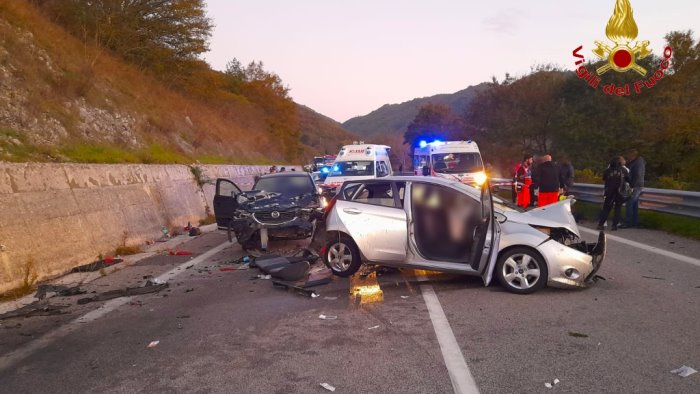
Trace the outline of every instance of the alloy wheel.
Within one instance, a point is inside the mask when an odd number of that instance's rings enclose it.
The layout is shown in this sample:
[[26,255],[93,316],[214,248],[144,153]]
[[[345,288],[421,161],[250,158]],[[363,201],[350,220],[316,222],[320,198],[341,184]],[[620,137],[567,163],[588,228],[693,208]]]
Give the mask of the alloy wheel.
[[531,288],[538,282],[541,274],[538,260],[529,255],[524,253],[519,253],[511,256],[503,262],[503,276],[508,284],[510,286],[517,289],[524,290]]
[[345,243],[339,242],[334,244],[329,248],[328,252],[328,261],[335,271],[342,272],[346,271],[349,269],[352,262],[352,252],[350,248]]

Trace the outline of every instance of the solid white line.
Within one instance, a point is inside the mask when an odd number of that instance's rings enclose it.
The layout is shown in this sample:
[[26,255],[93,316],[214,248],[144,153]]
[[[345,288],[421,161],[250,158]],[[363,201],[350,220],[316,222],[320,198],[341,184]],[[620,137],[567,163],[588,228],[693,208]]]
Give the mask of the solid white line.
[[[60,338],[78,329],[80,325],[94,321],[106,315],[121,306],[131,301],[132,297],[123,297],[110,300],[106,302],[100,307],[81,316],[29,343],[23,347],[5,355],[0,358],[0,371],[3,371],[49,345],[55,340]],[[186,266],[199,264],[205,261],[210,257],[232,244],[227,241],[184,263],[157,277],[158,281],[165,282],[176,277],[180,273],[184,272]]]
[[[455,394],[479,394],[478,388],[469,369],[442,307],[432,286],[428,284],[421,284],[420,288],[433,325],[434,330],[438,340],[445,364],[447,368]],[[418,280],[422,282],[427,281],[427,278],[419,275]]]
[[[700,260],[698,259],[672,252],[645,244],[612,235],[606,233],[607,239],[625,244],[637,248],[653,253],[674,259],[693,265],[700,267]],[[600,232],[583,227],[579,227],[580,230],[587,233],[596,235]]]

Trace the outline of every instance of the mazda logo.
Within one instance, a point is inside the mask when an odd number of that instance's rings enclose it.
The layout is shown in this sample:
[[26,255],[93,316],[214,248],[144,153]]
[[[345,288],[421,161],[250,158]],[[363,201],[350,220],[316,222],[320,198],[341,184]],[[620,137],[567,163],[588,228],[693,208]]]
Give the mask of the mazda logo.
[[275,219],[279,218],[280,217],[280,213],[278,211],[274,211],[271,213],[271,217]]

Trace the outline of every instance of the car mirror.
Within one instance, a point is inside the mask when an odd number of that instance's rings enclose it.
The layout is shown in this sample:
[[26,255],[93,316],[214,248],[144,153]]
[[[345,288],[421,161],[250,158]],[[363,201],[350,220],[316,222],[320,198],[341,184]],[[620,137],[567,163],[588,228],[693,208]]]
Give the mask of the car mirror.
[[423,166],[422,169],[422,174],[423,176],[427,176],[430,175],[430,168],[427,166]]
[[507,217],[501,213],[497,212],[495,212],[494,215],[496,221],[500,223],[503,223],[507,221]]

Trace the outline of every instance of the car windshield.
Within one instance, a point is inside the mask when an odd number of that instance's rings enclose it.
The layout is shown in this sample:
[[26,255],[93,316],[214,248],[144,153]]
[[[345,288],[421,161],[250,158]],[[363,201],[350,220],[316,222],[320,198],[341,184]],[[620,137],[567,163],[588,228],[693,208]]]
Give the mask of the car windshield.
[[438,173],[465,173],[483,171],[483,164],[479,153],[469,152],[471,153],[449,153],[433,154],[432,157],[433,169]]
[[330,176],[343,176],[347,177],[356,176],[370,176],[374,175],[374,161],[345,161],[343,162],[336,162],[333,166],[331,170]]
[[315,188],[307,175],[300,175],[298,176],[275,176],[262,178],[255,184],[253,189],[262,191],[278,193],[289,196],[296,196],[308,193],[315,193]]

